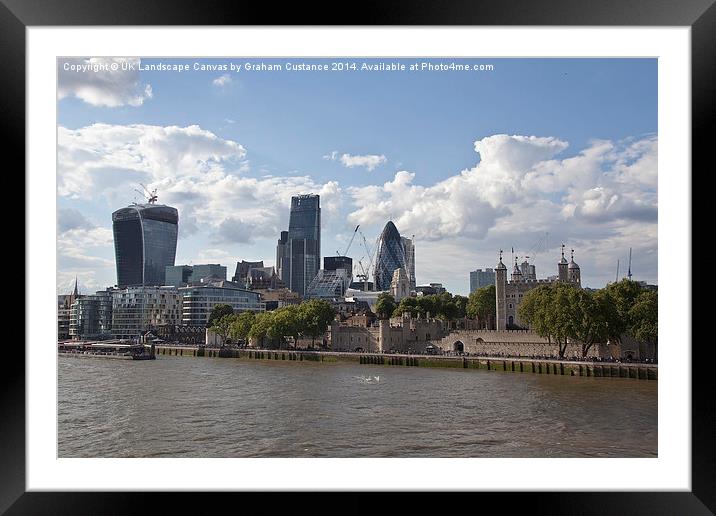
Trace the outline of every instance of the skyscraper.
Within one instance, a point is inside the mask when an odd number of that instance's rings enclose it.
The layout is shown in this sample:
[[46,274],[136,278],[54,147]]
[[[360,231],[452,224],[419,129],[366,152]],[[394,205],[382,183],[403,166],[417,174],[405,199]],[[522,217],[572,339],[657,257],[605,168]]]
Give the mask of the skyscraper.
[[288,251],[288,231],[282,231],[279,239],[277,243],[276,256],[276,262],[275,266],[277,275],[280,279],[284,280],[283,275],[284,269],[288,267],[287,263],[289,254]]
[[[406,263],[406,252],[405,245],[396,227],[391,220],[386,225],[379,239],[374,274],[375,289],[378,291],[390,289],[393,274],[396,269],[402,268],[408,270]],[[412,251],[412,241],[411,243],[411,253]]]
[[405,237],[401,237],[401,242],[403,246],[405,258],[406,271],[408,275],[409,279],[410,289],[414,291],[416,287],[415,268],[415,255],[414,240]]
[[483,269],[478,269],[469,273],[470,279],[470,293],[477,289],[495,284],[495,271],[491,268],[487,268]]
[[148,204],[134,204],[116,211],[112,215],[117,275],[117,285],[121,288],[129,286],[158,286],[164,284],[166,267],[174,264],[177,243],[178,225],[178,212],[176,208],[154,204],[154,197]]
[[289,222],[288,239],[288,255],[281,267],[281,278],[291,290],[303,296],[307,287],[317,274],[320,267],[321,254],[320,249],[320,200],[318,195],[309,194],[292,197]]

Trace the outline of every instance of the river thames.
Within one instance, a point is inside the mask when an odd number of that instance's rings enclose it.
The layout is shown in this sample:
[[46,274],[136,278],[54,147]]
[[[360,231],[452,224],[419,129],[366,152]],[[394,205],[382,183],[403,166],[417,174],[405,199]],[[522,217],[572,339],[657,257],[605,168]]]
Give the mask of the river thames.
[[293,362],[265,362],[215,358],[188,358],[161,356],[151,361],[128,361],[58,356],[58,451],[60,457],[619,457],[657,457],[657,382],[619,378],[572,377],[497,372],[493,371]]

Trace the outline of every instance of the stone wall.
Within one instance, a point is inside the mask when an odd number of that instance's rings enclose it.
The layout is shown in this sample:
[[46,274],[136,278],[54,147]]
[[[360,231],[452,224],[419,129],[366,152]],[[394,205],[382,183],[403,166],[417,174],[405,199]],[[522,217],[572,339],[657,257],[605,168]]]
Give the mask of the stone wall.
[[[445,352],[463,351],[472,355],[491,356],[513,356],[530,357],[559,356],[559,348],[557,344],[553,343],[530,330],[462,330],[452,332],[447,336],[440,340],[437,345]],[[594,345],[588,352],[588,357],[603,357],[614,356],[614,349],[606,345]],[[568,344],[564,357],[581,357],[581,344]]]

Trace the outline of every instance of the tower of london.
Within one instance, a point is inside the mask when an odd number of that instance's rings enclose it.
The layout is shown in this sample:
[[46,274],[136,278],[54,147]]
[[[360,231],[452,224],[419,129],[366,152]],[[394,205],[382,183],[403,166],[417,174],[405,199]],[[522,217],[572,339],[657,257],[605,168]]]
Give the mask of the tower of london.
[[562,245],[562,256],[557,265],[557,276],[547,279],[537,279],[535,266],[529,263],[526,259],[519,265],[516,257],[509,281],[506,267],[502,260],[502,251],[500,251],[499,263],[495,269],[496,305],[496,324],[497,330],[502,330],[528,326],[520,321],[518,313],[518,307],[526,292],[541,285],[549,285],[559,282],[569,282],[581,288],[581,274],[579,265],[574,261],[574,249],[571,254],[571,261],[567,261],[564,255],[564,245]]

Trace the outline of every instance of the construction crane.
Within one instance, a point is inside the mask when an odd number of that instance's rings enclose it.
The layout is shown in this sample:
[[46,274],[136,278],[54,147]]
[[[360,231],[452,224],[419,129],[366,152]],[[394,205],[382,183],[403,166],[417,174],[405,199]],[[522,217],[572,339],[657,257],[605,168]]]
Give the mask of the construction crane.
[[368,265],[370,270],[374,269],[373,268],[373,252],[368,245],[367,240],[365,236],[362,231],[358,230],[361,235],[365,249],[366,249],[367,256],[369,261]]
[[341,254],[340,251],[336,251],[338,256],[347,256],[349,250],[354,240],[360,226],[361,225],[357,225],[347,246],[345,251]]
[[367,285],[368,287],[368,275],[367,275],[362,263],[362,258],[358,260],[358,264],[362,272],[361,274],[357,274],[356,277],[363,280],[363,290],[366,291],[368,290]]
[[147,198],[147,202],[150,204],[154,204],[158,199],[157,194],[157,189],[150,191],[143,183],[139,183],[142,187],[144,191],[143,192],[135,188],[134,190],[142,196]]

